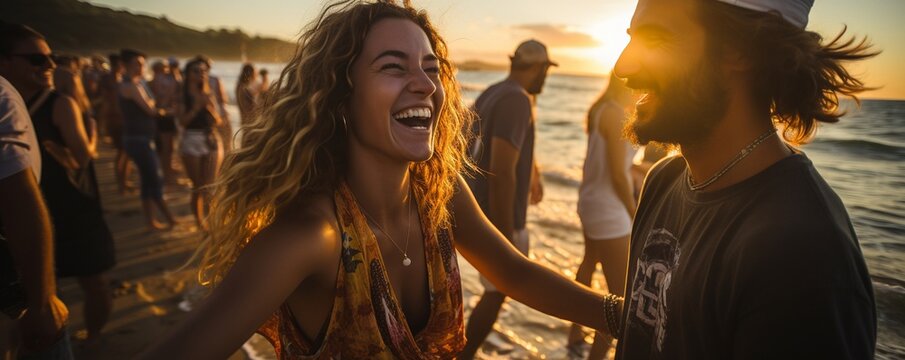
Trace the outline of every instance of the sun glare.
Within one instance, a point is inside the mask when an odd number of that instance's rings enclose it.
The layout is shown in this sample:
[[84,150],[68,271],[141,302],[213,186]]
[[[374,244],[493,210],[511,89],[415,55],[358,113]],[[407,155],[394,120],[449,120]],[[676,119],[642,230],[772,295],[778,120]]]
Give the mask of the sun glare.
[[629,41],[629,37],[626,33],[626,30],[629,26],[632,14],[631,9],[629,9],[624,12],[613,14],[597,23],[590,26],[586,31],[601,44],[597,47],[586,50],[586,55],[594,60],[599,67],[600,73],[607,73],[611,71],[622,51]]

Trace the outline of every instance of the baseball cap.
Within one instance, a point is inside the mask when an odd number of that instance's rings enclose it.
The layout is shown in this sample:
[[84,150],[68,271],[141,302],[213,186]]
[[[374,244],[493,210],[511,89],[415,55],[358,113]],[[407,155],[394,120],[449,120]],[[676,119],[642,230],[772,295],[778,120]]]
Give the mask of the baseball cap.
[[522,64],[532,64],[545,63],[551,66],[558,66],[558,63],[551,61],[549,58],[546,46],[537,40],[532,39],[522,42],[517,48],[513,56],[511,57],[512,61]]
[[775,12],[782,16],[783,19],[799,28],[804,29],[807,25],[809,12],[813,5],[814,0],[716,0],[718,1],[751,10],[763,12]]

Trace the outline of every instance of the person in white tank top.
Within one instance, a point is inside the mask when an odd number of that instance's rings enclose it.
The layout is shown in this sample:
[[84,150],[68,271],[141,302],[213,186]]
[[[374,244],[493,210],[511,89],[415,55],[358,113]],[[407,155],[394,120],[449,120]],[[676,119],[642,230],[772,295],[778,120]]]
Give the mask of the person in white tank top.
[[[620,79],[611,76],[607,89],[589,110],[587,127],[588,135],[588,149],[583,168],[583,178],[579,189],[578,212],[582,225],[585,241],[585,254],[576,274],[576,281],[586,285],[590,284],[598,263],[602,264],[609,291],[619,297],[625,293],[625,270],[627,266],[629,237],[632,219],[636,206],[631,175],[632,160],[636,152],[627,140],[622,138],[622,128],[627,115],[625,109],[632,105],[633,95]],[[580,325],[573,324],[569,337],[568,348],[570,356],[584,357],[584,334]],[[609,350],[611,339],[597,335],[587,359],[603,359]]]

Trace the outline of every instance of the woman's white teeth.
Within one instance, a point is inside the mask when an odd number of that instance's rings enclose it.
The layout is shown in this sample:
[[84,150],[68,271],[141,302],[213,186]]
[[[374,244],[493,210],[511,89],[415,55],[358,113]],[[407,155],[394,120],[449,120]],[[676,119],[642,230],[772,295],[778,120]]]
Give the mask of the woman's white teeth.
[[408,109],[398,113],[394,115],[394,119],[417,118],[431,118],[431,110],[428,108],[414,108],[412,109]]

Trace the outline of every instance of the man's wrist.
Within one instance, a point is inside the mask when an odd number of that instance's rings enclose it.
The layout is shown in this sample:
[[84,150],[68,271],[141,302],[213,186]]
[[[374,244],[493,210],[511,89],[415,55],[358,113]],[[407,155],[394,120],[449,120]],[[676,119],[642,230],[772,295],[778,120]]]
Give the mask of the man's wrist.
[[624,302],[624,298],[611,294],[605,294],[603,300],[604,317],[607,330],[612,337],[618,340],[622,336],[621,316]]

